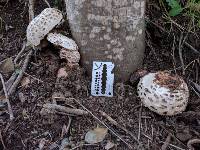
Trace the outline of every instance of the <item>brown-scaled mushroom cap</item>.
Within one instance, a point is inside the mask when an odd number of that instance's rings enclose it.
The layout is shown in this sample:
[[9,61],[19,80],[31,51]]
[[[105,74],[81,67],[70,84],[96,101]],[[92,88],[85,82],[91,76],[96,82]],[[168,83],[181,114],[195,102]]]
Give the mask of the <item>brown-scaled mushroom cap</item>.
[[171,74],[166,72],[159,71],[159,72],[154,73],[150,73],[146,75],[142,78],[141,79],[138,85],[138,94],[143,104],[151,110],[161,115],[166,115],[170,116],[178,114],[184,111],[186,108],[188,102],[189,94],[189,90],[187,85],[183,79],[180,76]]
[[80,60],[80,53],[77,51],[70,51],[67,49],[64,48],[60,50],[60,58],[62,59],[66,59],[68,63],[73,64],[74,63],[78,63]]

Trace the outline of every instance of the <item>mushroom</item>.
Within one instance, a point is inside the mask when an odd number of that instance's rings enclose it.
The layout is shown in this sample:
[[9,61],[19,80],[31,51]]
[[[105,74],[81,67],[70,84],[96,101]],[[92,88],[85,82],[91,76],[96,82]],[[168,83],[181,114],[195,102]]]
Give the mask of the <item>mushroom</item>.
[[62,47],[62,49],[60,51],[60,58],[62,59],[66,59],[68,63],[69,66],[77,65],[80,60],[80,55],[78,51],[78,47],[74,40],[71,39],[58,33],[50,33],[49,35],[48,33],[47,40],[57,46]]
[[154,112],[155,112],[161,115],[173,116],[182,112],[185,110],[188,103],[189,94],[189,90],[187,85],[183,79],[179,76],[177,75],[173,75],[167,72],[161,71],[154,73],[149,73],[142,78],[141,78],[137,88],[138,90],[138,94],[141,100],[145,107],[147,107]]
[[78,47],[74,40],[71,39],[59,33],[49,33],[47,37],[47,40],[57,46],[59,46],[68,50],[73,51],[78,51]]
[[78,51],[78,47],[75,41],[65,36],[60,33],[51,33],[54,28],[60,23],[63,18],[61,11],[58,10],[54,8],[46,8],[36,17],[34,18],[28,26],[27,29],[27,41],[30,42],[31,45],[35,46],[39,46],[42,39],[43,40],[47,35],[47,40],[53,44],[61,50],[60,53],[61,60],[62,59],[66,59],[68,63],[68,67],[69,66],[77,65],[80,59],[80,55]]
[[69,51],[66,49],[61,49],[60,54],[60,58],[62,59],[66,59],[67,60],[69,64],[73,64],[78,63],[80,59],[80,55],[78,51]]
[[39,45],[41,40],[44,39],[44,38],[54,27],[60,23],[63,17],[61,11],[57,10],[59,9],[51,8],[46,8],[36,17],[31,21],[27,28],[27,41],[31,43],[30,44],[34,46],[38,46]]

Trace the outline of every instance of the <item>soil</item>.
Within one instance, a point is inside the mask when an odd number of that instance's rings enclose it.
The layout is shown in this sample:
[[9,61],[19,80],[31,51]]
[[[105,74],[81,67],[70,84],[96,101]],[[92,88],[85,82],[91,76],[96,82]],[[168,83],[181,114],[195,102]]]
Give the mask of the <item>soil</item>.
[[[30,79],[30,83],[26,85],[19,85],[15,93],[10,99],[15,118],[13,121],[9,121],[9,113],[3,113],[0,117],[0,140],[0,149],[3,149],[3,143],[8,150],[26,150],[37,149],[44,143],[43,149],[52,150],[58,149],[64,139],[70,140],[66,149],[103,150],[109,141],[116,145],[111,149],[124,150],[128,149],[127,145],[110,132],[108,133],[103,141],[97,144],[88,144],[84,143],[84,136],[88,131],[97,127],[104,127],[101,123],[94,119],[93,115],[81,116],[73,116],[69,132],[63,138],[61,134],[64,125],[68,126],[69,117],[66,115],[53,114],[45,116],[41,115],[42,104],[56,102],[51,96],[56,93],[62,95],[67,98],[74,98],[76,99],[102,121],[106,123],[111,128],[122,138],[134,148],[131,149],[150,149],[157,150],[162,149],[164,143],[171,137],[166,150],[183,150],[188,149],[187,144],[190,139],[200,139],[200,99],[192,86],[192,82],[199,84],[199,56],[186,46],[183,46],[183,56],[184,62],[187,67],[184,74],[183,74],[179,57],[178,48],[179,38],[182,32],[188,35],[186,41],[198,50],[200,48],[199,41],[199,30],[197,27],[196,32],[187,32],[187,30],[182,30],[175,24],[169,23],[163,18],[164,10],[156,0],[147,1],[147,9],[146,16],[147,20],[146,43],[146,49],[144,63],[141,69],[153,72],[160,70],[167,70],[182,76],[188,84],[190,89],[190,95],[188,107],[184,113],[172,117],[160,116],[152,112],[141,105],[140,100],[137,96],[137,81],[124,83],[115,83],[114,97],[110,98],[102,97],[94,97],[90,96],[90,79],[86,74],[83,68],[73,68],[67,78],[56,79],[58,69],[67,63],[59,59],[58,50],[51,46],[36,52],[33,56],[24,77]],[[0,31],[0,61],[10,57],[14,58],[22,48],[26,33],[26,28],[28,24],[28,6],[26,1],[18,0],[14,1],[8,1],[8,3],[0,3],[0,23],[3,22]],[[126,128],[129,132],[129,134],[113,124],[100,114],[101,110],[117,121],[117,123]],[[82,109],[81,105],[70,99],[56,101],[62,105],[71,106]],[[187,28],[187,17],[182,16],[173,18],[182,28]],[[41,1],[35,5],[37,15],[46,5]],[[139,147],[137,143],[131,136],[130,133],[136,136],[142,144],[144,148]],[[195,149],[200,149],[200,144],[193,144]],[[6,74],[5,79],[7,80],[10,74]],[[51,7],[56,3],[52,2]]]

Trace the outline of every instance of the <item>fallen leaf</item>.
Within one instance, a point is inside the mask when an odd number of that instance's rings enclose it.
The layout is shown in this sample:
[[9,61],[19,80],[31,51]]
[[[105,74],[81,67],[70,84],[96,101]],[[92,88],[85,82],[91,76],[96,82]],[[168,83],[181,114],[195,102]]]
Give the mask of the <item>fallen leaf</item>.
[[104,140],[106,135],[107,135],[108,131],[108,129],[106,128],[96,128],[93,130],[91,130],[86,133],[85,137],[85,141],[88,143],[93,144],[101,142]]
[[106,150],[109,150],[115,146],[115,144],[109,141],[108,141],[105,147]]
[[21,86],[23,87],[27,87],[28,84],[30,84],[30,77],[28,76],[26,77],[24,77],[21,81]]
[[14,71],[15,67],[14,66],[14,62],[13,64],[12,58],[8,58],[4,60],[0,63],[0,72],[5,73],[9,73]]

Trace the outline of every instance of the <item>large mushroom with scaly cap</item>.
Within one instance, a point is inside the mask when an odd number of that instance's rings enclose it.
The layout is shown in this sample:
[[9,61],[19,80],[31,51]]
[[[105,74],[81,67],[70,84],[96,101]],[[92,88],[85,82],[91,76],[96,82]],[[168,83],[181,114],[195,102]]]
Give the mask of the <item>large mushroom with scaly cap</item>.
[[33,46],[38,46],[40,45],[42,40],[44,39],[50,42],[51,43],[60,50],[60,55],[61,59],[65,59],[67,61],[68,65],[68,66],[72,66],[77,65],[80,59],[80,55],[78,51],[78,47],[75,41],[61,34],[62,33],[57,33],[57,31],[55,29],[58,24],[60,24],[63,17],[62,13],[58,9],[52,8],[46,8],[36,17],[31,21],[27,28],[27,41]]
[[185,110],[188,103],[189,94],[189,90],[187,85],[183,79],[179,76],[177,75],[173,75],[167,72],[161,71],[154,73],[148,73],[148,74],[141,78],[137,88],[138,90],[138,94],[141,100],[145,107],[147,107],[154,112],[158,113],[159,115],[163,115],[172,116],[180,113],[184,111]]

